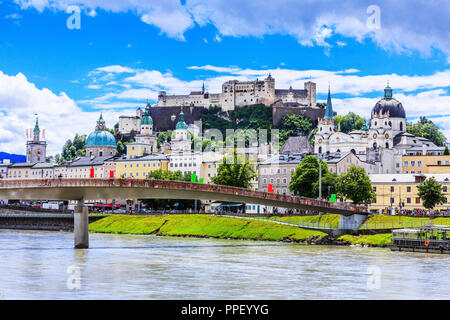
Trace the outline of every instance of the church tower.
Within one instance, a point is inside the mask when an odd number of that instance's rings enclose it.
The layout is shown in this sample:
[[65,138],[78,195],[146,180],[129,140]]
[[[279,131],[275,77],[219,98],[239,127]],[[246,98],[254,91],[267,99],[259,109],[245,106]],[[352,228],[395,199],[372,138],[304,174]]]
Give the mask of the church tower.
[[151,107],[148,102],[141,119],[140,126],[140,134],[136,135],[136,142],[130,145],[135,147],[140,148],[141,152],[136,156],[142,156],[147,154],[156,153],[157,151],[157,138],[155,134],[154,136],[153,129],[153,121],[151,115]]
[[171,146],[172,152],[190,152],[191,150],[191,141],[188,130],[188,126],[184,120],[184,113],[182,108],[181,106],[181,110],[178,123],[176,124],[176,128],[171,141]]
[[46,147],[47,145],[45,140],[40,140],[41,135],[39,126],[38,122],[38,118],[36,115],[36,121],[35,126],[33,130],[33,139],[28,141],[26,146],[27,152],[26,159],[27,163],[31,163],[46,162]]
[[318,131],[315,137],[314,152],[319,154],[328,152],[330,150],[329,145],[329,139],[332,134],[336,131],[335,129],[334,114],[332,107],[331,97],[330,90],[329,86],[328,96],[325,114],[324,118],[318,120]]

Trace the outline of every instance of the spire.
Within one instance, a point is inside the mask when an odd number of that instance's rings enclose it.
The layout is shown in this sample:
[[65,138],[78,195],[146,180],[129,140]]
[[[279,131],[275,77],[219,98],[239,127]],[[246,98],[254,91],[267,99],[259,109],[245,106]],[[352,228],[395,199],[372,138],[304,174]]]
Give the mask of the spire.
[[101,112],[100,116],[97,122],[96,129],[94,130],[98,131],[102,131],[105,130],[105,120],[103,119],[102,112]]
[[334,114],[333,112],[331,99],[330,90],[330,83],[329,85],[328,92],[328,96],[326,108],[325,117],[327,119],[332,119],[334,118]]
[[205,91],[205,86],[203,81],[202,90],[203,95]]
[[38,115],[36,114],[35,113],[36,117],[36,121],[34,129],[34,132],[39,131],[40,131],[39,125],[38,122]]
[[384,98],[387,99],[392,99],[392,89],[389,85],[389,81],[388,79],[387,86],[384,90]]

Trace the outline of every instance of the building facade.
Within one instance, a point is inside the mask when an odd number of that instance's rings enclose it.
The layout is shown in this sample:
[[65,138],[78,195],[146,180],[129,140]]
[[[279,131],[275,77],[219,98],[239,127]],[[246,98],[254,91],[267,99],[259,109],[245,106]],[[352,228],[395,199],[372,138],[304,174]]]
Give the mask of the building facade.
[[434,210],[444,211],[448,211],[450,204],[450,195],[449,191],[450,185],[450,173],[444,174],[377,174],[369,175],[374,190],[376,194],[376,202],[369,205],[369,210],[378,213],[387,213],[390,208],[397,210],[425,210],[423,203],[419,197],[417,188],[419,184],[430,177],[434,177],[443,187],[444,194],[447,198],[447,203],[435,207]]

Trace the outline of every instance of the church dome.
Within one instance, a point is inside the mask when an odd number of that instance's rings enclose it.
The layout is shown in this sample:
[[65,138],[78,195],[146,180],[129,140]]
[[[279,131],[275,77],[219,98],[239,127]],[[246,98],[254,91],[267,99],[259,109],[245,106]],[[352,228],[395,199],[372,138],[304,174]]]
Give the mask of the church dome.
[[153,120],[150,114],[151,114],[150,109],[151,107],[149,103],[147,101],[147,103],[144,114],[143,115],[141,119],[141,125],[153,125]]
[[402,105],[399,101],[392,97],[392,89],[388,86],[384,89],[385,93],[384,98],[378,101],[375,105],[372,110],[372,114],[379,114],[381,111],[381,114],[385,114],[389,113],[389,117],[394,118],[406,118],[406,114],[404,109]]
[[153,125],[153,121],[151,116],[149,115],[144,115],[141,119],[141,125]]
[[95,131],[90,134],[89,135],[86,141],[86,147],[101,146],[107,146],[116,147],[116,141],[114,137],[110,132],[106,131],[105,122],[101,114],[99,119],[98,119]]
[[181,111],[178,123],[176,125],[176,130],[182,129],[183,130],[187,130],[188,128],[188,126],[184,120],[184,113],[185,112]]
[[110,132],[106,131],[98,131],[96,130],[89,135],[87,139],[86,144],[87,147],[92,146],[109,146],[116,147],[116,141],[114,137]]

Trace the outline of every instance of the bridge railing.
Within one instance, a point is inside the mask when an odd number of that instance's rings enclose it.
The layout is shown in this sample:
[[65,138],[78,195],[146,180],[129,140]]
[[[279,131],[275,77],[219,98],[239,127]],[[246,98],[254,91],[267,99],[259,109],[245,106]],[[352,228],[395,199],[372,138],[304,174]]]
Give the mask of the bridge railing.
[[368,212],[367,206],[348,204],[336,203],[325,200],[314,199],[283,194],[278,194],[261,191],[251,190],[229,186],[195,183],[181,181],[148,179],[94,179],[88,178],[66,179],[58,178],[56,179],[40,179],[18,180],[0,180],[0,188],[8,189],[15,188],[57,187],[133,187],[180,190],[198,191],[212,193],[219,193],[244,197],[270,200],[280,202],[280,208],[283,202],[296,203],[310,207],[325,208],[332,208],[335,210],[342,210],[347,212],[362,213]]

